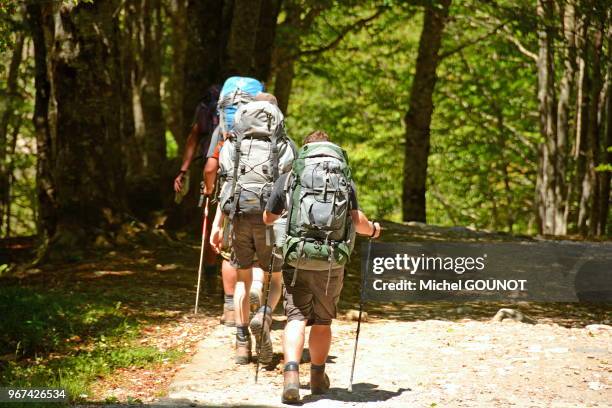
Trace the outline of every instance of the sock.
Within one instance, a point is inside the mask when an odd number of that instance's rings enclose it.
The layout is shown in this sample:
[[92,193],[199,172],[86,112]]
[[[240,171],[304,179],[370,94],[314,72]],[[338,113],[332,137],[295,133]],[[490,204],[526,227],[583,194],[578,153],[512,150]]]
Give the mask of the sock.
[[321,365],[316,365],[311,363],[311,370],[316,371],[324,371],[325,369],[325,363],[324,363]]
[[263,289],[263,283],[262,281],[254,280],[252,283],[250,291],[252,292],[254,291],[261,292]]
[[232,295],[225,294],[224,297],[224,305],[225,309],[230,310],[234,310],[234,297],[233,293]]
[[288,361],[284,366],[284,371],[298,371],[299,369],[299,363],[295,361]]
[[264,305],[263,307],[262,305],[258,311],[258,313],[264,313],[265,310],[265,316],[272,316],[272,312],[273,312],[270,306],[268,306]]
[[248,325],[243,325],[245,326],[236,326],[237,331],[236,334],[237,339],[241,341],[245,341],[248,340],[250,334],[249,331]]

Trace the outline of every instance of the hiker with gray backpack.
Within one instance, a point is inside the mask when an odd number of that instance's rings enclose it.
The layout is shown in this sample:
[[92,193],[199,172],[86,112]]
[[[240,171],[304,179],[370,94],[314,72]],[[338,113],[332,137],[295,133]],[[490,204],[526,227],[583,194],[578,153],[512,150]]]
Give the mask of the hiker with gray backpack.
[[325,132],[315,131],[306,137],[290,172],[277,180],[271,193],[263,215],[263,223],[277,227],[285,223],[285,235],[282,249],[284,261],[282,272],[284,284],[284,306],[287,319],[283,341],[284,363],[284,381],[281,399],[283,403],[300,403],[299,365],[304,347],[306,325],[312,326],[308,342],[311,362],[310,375],[311,394],[323,394],[329,389],[330,383],[324,368],[331,344],[331,322],[336,316],[337,305],[343,285],[344,268],[354,247],[356,233],[378,238],[381,231],[379,223],[370,221],[359,208],[346,152],[338,146],[332,143]]
[[[223,177],[217,177],[219,166],[220,151],[225,141],[233,128],[235,115],[238,109],[243,105],[256,100],[269,100],[272,95],[262,92],[264,87],[261,82],[253,78],[235,76],[229,78],[225,81],[221,90],[218,104],[219,120],[219,125],[212,138],[206,157],[204,172],[204,178],[205,182],[204,193],[211,196],[217,189],[215,184],[223,185]],[[230,264],[231,252],[229,242],[225,242],[223,250],[213,247],[223,260],[221,265],[225,295],[221,322],[228,326],[235,326],[234,296],[237,289],[239,297],[243,295],[239,293],[245,289],[241,286],[236,287],[237,270]],[[253,267],[254,280],[249,294],[252,308],[259,309],[263,296],[264,272],[260,267]],[[276,284],[280,288],[280,278]]]
[[[262,214],[275,181],[281,175],[290,171],[295,155],[295,145],[286,135],[283,115],[275,104],[265,100],[259,100],[242,105],[235,114],[235,125],[219,154],[220,175],[226,180],[219,195],[220,206],[214,221],[210,244],[219,251],[224,235],[229,237],[232,251],[231,262],[237,269],[237,280],[244,290],[236,290],[234,298],[236,329],[236,352],[235,363],[248,364],[251,359],[251,329],[256,336],[259,363],[266,364],[272,362],[273,352],[270,336],[271,314],[281,295],[280,272],[281,261],[273,255],[273,231],[263,223]],[[272,289],[269,298],[255,315],[249,324],[249,292],[252,281],[252,268],[257,265],[254,260],[255,255],[260,265],[270,266]],[[223,228],[224,218],[230,222]]]

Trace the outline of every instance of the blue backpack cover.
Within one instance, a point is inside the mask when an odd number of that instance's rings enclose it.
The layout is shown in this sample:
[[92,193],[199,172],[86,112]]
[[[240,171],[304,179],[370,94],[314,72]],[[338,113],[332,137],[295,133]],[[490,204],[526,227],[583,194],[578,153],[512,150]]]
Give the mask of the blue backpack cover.
[[245,104],[253,101],[255,96],[264,90],[264,86],[261,82],[254,78],[234,76],[227,79],[224,84],[221,91],[218,105],[221,130],[226,132],[233,129],[235,114],[239,107]]

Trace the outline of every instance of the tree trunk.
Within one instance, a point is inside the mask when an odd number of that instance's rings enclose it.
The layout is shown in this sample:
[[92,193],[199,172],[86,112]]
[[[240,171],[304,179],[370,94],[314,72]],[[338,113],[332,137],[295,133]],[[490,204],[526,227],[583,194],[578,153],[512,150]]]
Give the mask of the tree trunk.
[[562,204],[556,200],[557,183],[561,175],[558,173],[557,164],[560,160],[558,156],[556,117],[556,102],[554,80],[553,29],[550,25],[553,19],[554,4],[552,0],[538,0],[537,10],[539,23],[538,33],[539,45],[539,51],[537,64],[538,76],[539,126],[543,141],[540,146],[539,176],[537,186],[538,215],[540,219],[540,232],[544,234],[557,234],[556,217]]
[[570,128],[571,107],[570,102],[575,83],[576,71],[576,46],[575,42],[576,32],[574,1],[570,0],[566,5],[564,12],[563,23],[563,29],[566,53],[563,55],[564,61],[564,70],[560,85],[560,89],[557,110],[557,157],[556,166],[558,175],[555,187],[555,234],[567,235],[567,221],[565,203],[565,198],[567,194],[567,187],[565,179],[567,173],[568,153],[568,143]]
[[[7,238],[11,236],[11,202],[10,188],[14,182],[14,177],[15,163],[12,159],[6,171],[7,177],[7,187],[6,208],[5,237]],[[16,150],[17,140],[19,136],[19,132],[21,124],[20,117],[14,125],[12,133],[11,143],[9,149],[9,156],[14,157]],[[0,226],[2,226],[2,223],[0,219]]]
[[[304,24],[311,25],[314,13],[306,13],[302,5],[294,1],[284,1],[284,7],[285,19],[277,30],[280,34],[275,41],[275,46],[273,56],[273,66],[275,74],[274,81],[274,93],[277,99],[280,110],[286,115],[288,112],[288,107],[292,84],[295,73],[296,55],[301,46],[301,36],[304,29]],[[305,14],[309,21],[304,21],[301,17]]]
[[206,0],[189,0],[187,7],[186,37],[181,40],[187,42],[187,57],[184,67],[184,92],[182,104],[183,122],[182,136],[185,140],[193,124],[194,112],[197,104],[209,86],[222,81],[221,68],[223,52],[225,48],[224,35],[230,24],[224,16],[227,8],[231,8],[232,1]]
[[[14,116],[14,101],[19,97],[17,87],[17,82],[19,75],[19,69],[21,64],[25,35],[24,31],[17,31],[10,63],[8,69],[8,75],[6,85],[6,93],[7,101],[5,105],[6,109],[2,113],[0,117],[0,226],[2,226],[5,214],[8,214],[8,208],[10,200],[10,177],[9,166],[7,160],[8,140],[8,135],[7,135],[9,124]],[[9,154],[9,157],[14,157]]]
[[404,175],[402,201],[403,205],[403,221],[426,221],[426,203],[425,198],[426,186],[427,164],[430,146],[430,128],[433,109],[433,94],[436,82],[436,71],[438,63],[438,56],[441,44],[441,40],[447,18],[451,0],[441,0],[438,7],[434,6],[425,7],[425,15],[419,45],[415,76],[413,80],[408,111],[404,118],[406,128],[405,135],[405,152]]
[[[51,152],[47,165],[53,177],[52,188],[55,195],[56,224],[51,248],[73,250],[89,243],[102,231],[107,231],[122,220],[125,209],[124,164],[121,152],[120,107],[121,100],[117,34],[119,26],[116,11],[120,3],[116,0],[103,2],[68,4],[48,3],[43,6],[43,15],[51,20],[49,24],[43,24],[46,41],[48,78],[50,86],[49,121]],[[40,205],[41,209],[49,203],[42,199]]]
[[599,216],[596,235],[601,236],[605,236],[607,232],[607,226],[610,209],[610,195],[612,176],[612,150],[612,134],[612,81],[611,77],[612,73],[612,41],[612,35],[609,35],[608,47],[609,58],[607,72],[607,95],[602,113],[602,122],[605,117],[605,124],[606,136],[603,153],[603,163],[607,164],[608,170],[601,173],[600,191],[599,200]]
[[255,55],[258,29],[257,24],[261,12],[263,0],[234,0],[233,16],[226,50],[226,54],[223,67],[224,77],[236,75],[247,76],[256,76],[258,72],[255,65]]
[[178,145],[179,151],[183,151],[186,138],[184,131],[185,127],[183,113],[183,102],[185,86],[184,78],[187,47],[187,27],[186,0],[170,0],[170,5],[166,14],[171,26],[170,41],[171,45],[170,54],[170,74],[166,91],[169,109],[167,113],[168,127]]
[[579,232],[585,228],[581,227],[586,224],[587,210],[587,203],[583,193],[582,184],[586,171],[586,152],[588,149],[588,115],[590,103],[591,89],[591,78],[589,70],[589,54],[590,40],[588,35],[590,23],[590,15],[584,15],[580,20],[581,26],[579,30],[580,34],[577,39],[579,74],[579,83],[577,103],[576,134],[575,156],[576,162],[576,171],[574,179],[573,188],[577,193],[576,200],[578,204],[576,214],[576,230]]
[[588,130],[587,135],[588,143],[588,147],[586,151],[586,170],[582,185],[583,198],[587,203],[586,210],[589,214],[583,218],[583,222],[580,226],[581,230],[584,235],[594,235],[599,217],[599,196],[600,192],[598,186],[599,177],[595,169],[598,166],[600,158],[600,130],[598,120],[600,96],[603,85],[601,70],[601,54],[602,50],[604,26],[602,24],[594,34],[592,51],[593,61],[591,65],[592,71],[592,83],[589,110],[588,111]]
[[283,68],[277,71],[274,84],[274,93],[277,99],[280,110],[287,116],[288,111],[288,106],[292,88],[292,84],[295,74],[295,62],[292,60],[288,60],[283,66]]
[[161,80],[161,50],[162,36],[161,5],[160,0],[135,0],[136,3],[140,3],[140,12],[137,21],[136,39],[137,59],[137,66],[134,72],[132,87],[134,105],[138,104],[141,106],[134,106],[135,111],[141,112],[142,122],[135,125],[137,139],[142,140],[142,167],[145,174],[149,177],[155,174],[159,174],[159,170],[163,168],[166,158],[165,125],[162,111],[160,90]]
[[605,161],[608,166],[608,170],[601,175],[602,178],[600,200],[599,226],[596,235],[605,236],[607,232],[607,226],[610,209],[612,173],[612,87],[612,35],[609,35],[608,47],[609,57],[608,63],[607,84],[608,88],[607,99],[606,126]]
[[590,205],[589,224],[589,236],[598,235],[601,205],[600,205],[603,181],[603,173],[596,170],[600,163],[605,160],[605,151],[602,156],[602,143],[601,136],[604,130],[603,122],[605,110],[605,95],[606,91],[602,75],[602,56],[603,44],[606,32],[606,28],[603,18],[601,24],[594,36],[593,69],[593,89],[592,100],[593,100],[589,127],[590,133],[589,137],[590,141],[591,152],[588,156],[591,160],[589,167],[590,177],[592,181],[593,185],[592,189],[593,193]]
[[262,0],[261,8],[258,22],[254,54],[255,72],[255,77],[265,83],[269,79],[272,62],[272,56],[274,49],[277,21],[278,15],[280,11],[281,0]]
[[[47,242],[49,237],[55,234],[57,222],[56,211],[57,206],[52,169],[53,157],[53,147],[49,122],[50,84],[48,74],[47,55],[49,51],[48,44],[54,36],[53,32],[54,26],[52,16],[48,9],[43,15],[42,4],[34,2],[28,2],[26,7],[28,26],[34,43],[35,77],[35,98],[33,118],[33,125],[36,138],[37,151],[36,180],[38,208],[38,217],[37,221],[38,233],[43,242]],[[50,34],[47,39],[45,33]]]

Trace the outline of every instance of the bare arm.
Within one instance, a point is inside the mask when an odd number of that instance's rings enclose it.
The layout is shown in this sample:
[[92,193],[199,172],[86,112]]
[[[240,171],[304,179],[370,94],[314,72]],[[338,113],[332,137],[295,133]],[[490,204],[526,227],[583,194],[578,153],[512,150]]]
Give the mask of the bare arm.
[[358,234],[370,236],[377,239],[380,235],[381,229],[379,222],[373,222],[369,221],[366,215],[360,210],[351,210],[351,216],[355,229]]
[[213,192],[218,170],[219,168],[219,163],[217,158],[211,157],[206,160],[206,163],[204,169],[205,191],[206,194],[212,194]]
[[184,174],[187,172],[193,159],[199,140],[199,127],[195,123],[188,137],[183,155],[183,162],[181,166],[180,171],[174,181],[174,189],[177,193],[182,189],[183,179]]
[[181,171],[187,171],[189,168],[195,154],[199,140],[199,128],[198,123],[194,124],[188,137],[183,155],[183,161],[181,167]]
[[277,219],[281,217],[281,215],[277,214],[275,214],[266,210],[263,214],[263,221],[266,225],[270,225],[274,223]]
[[213,221],[211,230],[210,241],[211,246],[215,252],[219,253],[222,249],[223,233],[223,221],[225,216],[221,210],[221,206],[218,204],[214,220]]

